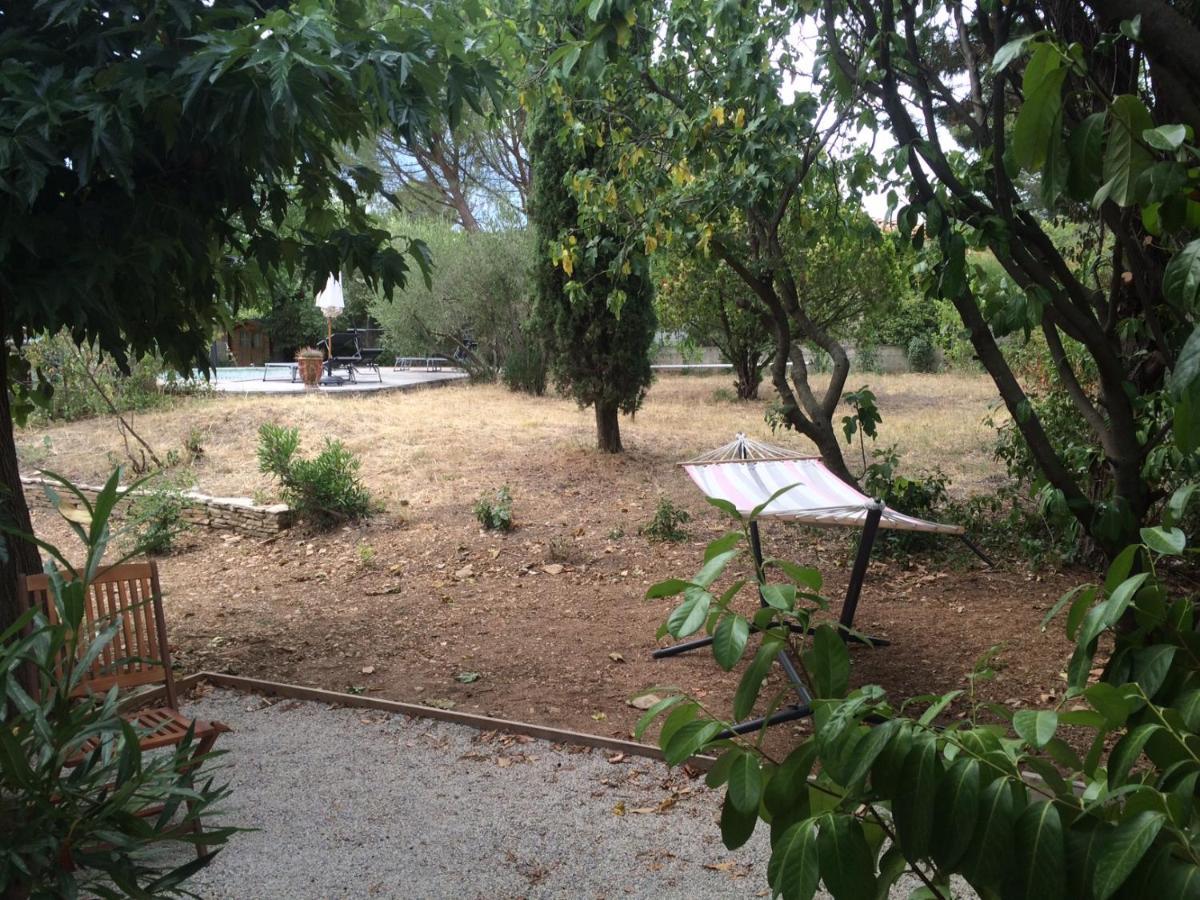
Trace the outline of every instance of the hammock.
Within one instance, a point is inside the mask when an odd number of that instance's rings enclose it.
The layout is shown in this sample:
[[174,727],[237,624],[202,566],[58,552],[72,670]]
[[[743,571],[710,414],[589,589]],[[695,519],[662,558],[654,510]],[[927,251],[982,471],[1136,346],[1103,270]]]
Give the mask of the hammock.
[[[747,514],[770,499],[777,491],[792,486],[761,511],[760,516],[782,518],[818,526],[864,527],[869,512],[881,505],[833,474],[818,457],[799,455],[786,449],[759,442],[738,434],[734,441],[681,464],[691,479],[706,496],[731,502],[740,513]],[[931,522],[883,506],[879,524],[881,528],[962,536],[965,532],[961,526]]]

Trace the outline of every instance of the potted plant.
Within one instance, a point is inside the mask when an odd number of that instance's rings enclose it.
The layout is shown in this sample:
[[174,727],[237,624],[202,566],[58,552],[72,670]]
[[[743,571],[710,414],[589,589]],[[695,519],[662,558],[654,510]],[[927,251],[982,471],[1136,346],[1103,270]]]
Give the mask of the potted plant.
[[310,347],[304,347],[297,352],[296,361],[301,379],[307,388],[314,388],[318,386],[321,378],[324,362],[324,355],[321,350]]

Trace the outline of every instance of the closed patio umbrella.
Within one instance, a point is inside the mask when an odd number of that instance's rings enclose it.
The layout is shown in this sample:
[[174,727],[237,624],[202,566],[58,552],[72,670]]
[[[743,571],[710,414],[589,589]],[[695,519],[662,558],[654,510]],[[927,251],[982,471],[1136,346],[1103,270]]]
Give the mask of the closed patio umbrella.
[[343,312],[345,307],[343,292],[339,276],[330,276],[324,288],[316,297],[316,305],[325,317],[327,321],[327,358],[332,358],[332,320]]

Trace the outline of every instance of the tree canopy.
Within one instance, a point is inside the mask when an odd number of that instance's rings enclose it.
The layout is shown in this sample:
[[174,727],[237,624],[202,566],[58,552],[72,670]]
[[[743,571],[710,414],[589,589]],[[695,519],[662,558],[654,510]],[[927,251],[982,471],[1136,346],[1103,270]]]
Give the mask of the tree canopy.
[[[399,242],[372,220],[367,204],[382,185],[374,170],[339,163],[344,149],[371,140],[385,125],[409,141],[470,105],[481,110],[479,96],[499,86],[497,69],[466,42],[470,11],[450,3],[392,3],[384,11],[370,4],[310,0],[268,9],[248,0],[185,4],[161,0],[66,0],[54,3],[19,0],[0,10],[0,329],[17,344],[29,333],[69,328],[77,342],[97,345],[119,360],[155,350],[181,371],[205,366],[213,325],[280,273],[298,272],[314,287],[335,271],[358,272],[386,293],[429,265],[426,250],[417,241]],[[6,407],[0,414],[0,469],[17,526],[28,529]],[[20,544],[11,547],[25,567],[41,568]]]

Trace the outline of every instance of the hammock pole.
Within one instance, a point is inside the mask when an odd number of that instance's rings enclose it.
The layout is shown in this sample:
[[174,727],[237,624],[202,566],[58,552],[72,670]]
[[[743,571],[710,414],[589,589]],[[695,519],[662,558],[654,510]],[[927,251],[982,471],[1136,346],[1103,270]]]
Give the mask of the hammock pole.
[[872,549],[878,530],[883,510],[883,504],[876,502],[868,511],[855,560],[853,565],[839,622],[843,640],[849,639],[861,591],[869,562]]

